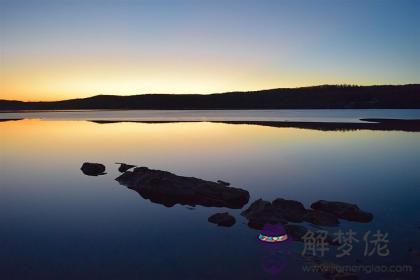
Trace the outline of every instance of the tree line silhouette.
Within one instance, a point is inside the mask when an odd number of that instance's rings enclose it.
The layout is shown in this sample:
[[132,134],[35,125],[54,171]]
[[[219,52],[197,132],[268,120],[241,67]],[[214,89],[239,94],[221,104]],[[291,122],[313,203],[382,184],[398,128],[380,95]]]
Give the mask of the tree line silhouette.
[[206,95],[196,94],[149,94],[125,96],[111,95],[99,95],[87,98],[72,99],[59,101],[39,102],[28,102],[4,100],[0,100],[0,110],[58,110],[81,109],[151,109],[174,110],[193,109],[197,110],[204,109],[345,109],[390,108],[420,108],[420,84],[403,85],[360,86],[354,85],[326,85],[296,88],[283,88],[246,92],[230,92]]

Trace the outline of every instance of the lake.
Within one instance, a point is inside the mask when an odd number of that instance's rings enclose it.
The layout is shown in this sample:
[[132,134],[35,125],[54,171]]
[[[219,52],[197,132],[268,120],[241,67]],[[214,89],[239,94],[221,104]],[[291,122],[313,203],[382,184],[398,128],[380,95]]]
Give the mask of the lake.
[[[344,265],[410,265],[414,271],[405,273],[358,273],[362,279],[418,279],[420,259],[413,251],[419,253],[420,246],[420,133],[397,130],[344,129],[326,130],[291,127],[276,127],[246,122],[271,121],[361,122],[359,118],[387,118],[420,119],[420,110],[240,110],[236,111],[72,111],[0,113],[0,219],[0,274],[2,279],[319,279],[325,279],[322,272],[305,272],[302,265],[326,261]],[[325,230],[332,234],[339,230],[354,230],[359,235],[350,256],[336,258],[336,248],[331,247],[327,255],[309,259],[301,256],[303,242],[292,242],[287,254],[280,249],[278,253],[286,255],[287,263],[275,276],[264,270],[265,250],[257,239],[259,231],[248,227],[246,219],[239,214],[258,198],[271,201],[277,197],[301,201],[306,208],[319,199],[354,203],[375,216],[371,223],[359,223],[340,220],[340,227],[324,227],[303,223],[310,231]],[[123,162],[213,181],[222,180],[250,192],[250,202],[241,209],[178,205],[167,207],[143,198],[139,194],[114,180],[120,175],[116,162]],[[378,231],[388,234],[389,255],[364,256],[363,234]],[[221,212],[229,212],[237,221],[232,227],[221,227],[207,222],[208,216]],[[107,174],[95,177],[84,175],[79,168],[85,161],[105,164]]]

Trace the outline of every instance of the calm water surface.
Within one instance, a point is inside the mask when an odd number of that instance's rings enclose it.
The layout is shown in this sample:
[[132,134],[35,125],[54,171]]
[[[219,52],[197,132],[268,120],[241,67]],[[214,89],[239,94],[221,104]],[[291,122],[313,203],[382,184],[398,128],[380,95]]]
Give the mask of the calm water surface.
[[[257,231],[249,228],[238,210],[197,206],[192,210],[180,204],[170,208],[146,200],[113,180],[120,174],[114,162],[124,162],[210,180],[221,179],[251,192],[250,203],[259,198],[271,200],[278,197],[299,200],[308,208],[312,202],[321,199],[351,202],[374,214],[374,220],[367,225],[342,221],[340,228],[358,231],[360,242],[349,257],[328,259],[336,263],[351,264],[411,264],[417,270],[400,278],[417,279],[419,260],[408,252],[411,247],[420,250],[420,133],[395,131],[319,131],[315,130],[204,122],[152,123],[116,123],[100,124],[89,121],[93,119],[140,120],[231,120],[333,120],[353,121],[363,117],[420,118],[420,110],[308,110],[304,111],[279,110],[275,111],[208,111],[203,113],[174,111],[162,113],[130,111],[108,112],[68,112],[1,114],[0,118],[26,118],[22,120],[0,122],[0,270],[2,279],[302,279],[324,279],[321,273],[302,272],[302,243],[294,242],[288,265],[279,275],[271,276],[261,269],[261,249],[256,241]],[[390,255],[386,257],[363,257],[362,233],[378,229],[389,234]],[[218,227],[207,222],[208,215],[226,211],[234,215],[237,221],[232,228]],[[84,176],[79,167],[86,161],[106,164],[108,174],[96,177]],[[395,279],[397,275],[362,274],[361,279]],[[325,228],[333,234],[338,228]]]
[[414,119],[420,119],[420,110],[381,109],[347,110],[333,109],[335,110],[89,110],[67,111],[56,111],[44,112],[28,111],[24,113],[1,113],[0,118],[32,118],[61,120],[65,119],[70,120],[115,120],[138,121],[311,121],[334,122],[359,122],[359,118],[391,118]]

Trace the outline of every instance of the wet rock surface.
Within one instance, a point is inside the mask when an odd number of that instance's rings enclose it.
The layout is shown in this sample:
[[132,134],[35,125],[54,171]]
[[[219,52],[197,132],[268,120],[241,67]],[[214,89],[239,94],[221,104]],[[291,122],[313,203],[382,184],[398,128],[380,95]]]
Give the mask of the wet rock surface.
[[82,164],[81,170],[85,175],[92,176],[104,175],[105,174],[105,169],[106,169],[104,165],[99,163],[94,163],[86,162]]
[[271,202],[259,199],[253,202],[246,210],[241,213],[248,221],[249,228],[260,229],[267,223],[274,224],[278,223],[285,224],[289,222],[295,223],[306,222],[320,226],[336,226],[340,223],[339,219],[365,223],[370,222],[373,218],[372,214],[361,210],[357,205],[343,202],[330,202],[322,200],[316,202],[311,205],[312,209],[305,209],[304,205],[298,201],[278,198]]
[[192,206],[199,205],[210,207],[242,208],[249,200],[249,192],[239,188],[227,187],[215,182],[203,180],[198,178],[181,176],[165,171],[157,170],[153,170],[146,167],[138,167],[131,171],[127,171],[118,177],[116,181],[125,186],[136,191],[145,199],[149,199],[153,202],[161,204],[170,207],[176,204],[188,205]]
[[315,225],[326,226],[336,226],[340,223],[339,222],[338,218],[334,215],[323,211],[315,210],[307,210],[304,217],[304,221],[308,222]]
[[[192,177],[180,176],[166,171],[150,169],[146,167],[138,167],[123,163],[118,163],[123,174],[114,180],[136,191],[144,198],[169,207],[178,204],[192,206],[200,205],[207,207],[225,207],[235,209],[239,209],[249,202],[249,192],[239,188],[228,187],[229,183],[219,180],[215,182]],[[373,219],[373,215],[360,209],[357,205],[343,202],[319,200],[311,204],[311,209],[306,209],[301,202],[282,198],[277,198],[271,202],[259,199],[250,204],[246,210],[242,211],[241,215],[247,219],[249,228],[260,229],[267,225],[282,224],[292,239],[299,242],[308,230],[305,226],[289,223],[299,223],[306,222],[316,226],[336,226],[340,223],[339,219],[366,223]],[[236,222],[234,217],[225,212],[212,215],[208,218],[209,222],[222,226],[231,226]],[[105,168],[102,164],[91,163],[85,163],[82,169],[91,173],[104,172]],[[331,236],[327,236],[327,243],[335,245]]]
[[297,201],[292,200],[288,200],[280,198],[276,198],[272,203],[273,207],[279,212],[280,212],[285,219],[291,222],[302,222],[306,212],[306,210],[303,205],[303,204]]
[[331,201],[319,200],[311,205],[312,209],[323,211],[334,215],[341,219],[365,223],[369,222],[373,219],[373,215],[368,212],[362,211],[357,205],[343,202]]
[[127,171],[132,168],[136,167],[136,165],[132,165],[124,163],[117,163],[115,164],[120,164],[120,168],[119,166],[118,171],[123,173]]
[[262,229],[265,224],[278,224],[276,223],[286,224],[287,221],[281,213],[282,212],[277,211],[273,205],[269,202],[261,199],[258,199],[251,204],[246,210],[241,213],[241,215],[247,218],[248,222],[248,226],[255,229]]
[[275,224],[276,223],[286,224],[289,222],[293,222],[297,223],[305,221],[315,225],[326,226],[335,226],[339,224],[338,217],[333,214],[323,211],[309,209],[305,209],[302,203],[292,200],[287,200],[282,198],[278,198],[271,202],[259,199],[254,202],[244,211],[240,214],[248,219],[248,224],[251,228],[260,229],[267,223]]
[[218,226],[222,226],[229,227],[235,224],[236,221],[235,218],[226,212],[222,213],[217,213],[209,217],[208,220],[211,223],[217,224]]

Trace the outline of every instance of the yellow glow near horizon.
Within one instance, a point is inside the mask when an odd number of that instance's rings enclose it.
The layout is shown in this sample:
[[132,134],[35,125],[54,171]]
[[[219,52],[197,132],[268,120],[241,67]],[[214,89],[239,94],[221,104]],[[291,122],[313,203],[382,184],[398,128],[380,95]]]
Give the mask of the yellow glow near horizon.
[[[169,55],[155,56],[140,55],[129,58],[116,55],[112,55],[87,53],[81,56],[70,53],[56,53],[47,58],[45,54],[38,56],[4,56],[0,64],[0,99],[31,101],[46,101],[88,97],[100,94],[125,95],[130,95],[152,93],[174,93],[178,94],[191,93],[206,94],[233,91],[248,91],[284,87],[293,87],[310,86],[322,84],[356,83],[363,85],[384,83],[380,80],[367,77],[359,73],[338,73],[331,69],[319,69],[315,71],[311,67],[303,68],[289,66],[290,62],[284,61],[284,68],[280,65],[255,58],[231,57],[224,55],[214,57],[210,55],[201,57],[187,54],[180,56]],[[389,80],[389,83],[397,83],[401,80]]]
[[[236,1],[181,1],[164,5],[150,1],[127,0],[123,1],[112,0],[100,4],[96,1],[83,0],[65,1],[0,1],[0,99],[35,101],[80,98],[101,94],[128,95],[151,93],[217,93],[229,91],[246,91],[285,87],[296,87],[326,84],[403,84],[420,82],[417,41],[418,26],[417,5],[412,1],[393,1],[364,4],[360,1],[349,1],[344,5],[338,1],[330,1],[317,5],[295,1],[250,1],[245,6]],[[353,21],[356,14],[359,20]]]
[[306,74],[305,80],[293,72],[287,73],[277,73],[273,70],[267,69],[246,70],[245,67],[228,65],[222,67],[209,63],[205,65],[178,65],[174,63],[167,66],[147,64],[134,67],[130,65],[119,65],[115,66],[102,64],[83,66],[85,65],[58,65],[53,63],[43,66],[38,64],[18,67],[2,67],[0,83],[0,99],[31,101],[46,101],[88,97],[99,94],[128,95],[152,93],[173,93],[182,94],[193,93],[204,94],[234,91],[248,91],[284,87],[292,87],[307,86],[333,82],[338,78],[331,76],[327,79],[318,73]]
[[51,100],[58,100],[83,97],[102,94],[128,95],[150,93],[197,93],[202,94],[242,90],[255,90],[285,86],[293,86],[293,83],[288,84],[275,79],[274,75],[267,73],[262,77],[256,73],[250,73],[245,71],[235,70],[229,67],[221,68],[214,65],[208,65],[201,67],[186,67],[182,65],[178,66],[173,64],[169,67],[163,67],[148,65],[140,67],[120,66],[114,67],[107,65],[89,65],[89,67],[77,66],[68,67],[67,65],[58,66],[54,65],[45,67],[39,66],[6,69],[2,70],[0,87],[1,99],[30,101]]
[[[227,58],[221,59],[224,63],[210,57],[203,58],[191,57],[137,57],[130,61],[115,57],[106,57],[93,55],[88,57],[79,57],[71,55],[62,58],[52,55],[49,60],[44,62],[42,58],[28,57],[10,57],[3,60],[0,69],[0,99],[31,101],[48,101],[87,97],[100,94],[127,95],[154,93],[171,93],[182,94],[193,93],[204,94],[234,91],[248,91],[284,87],[293,87],[308,86],[328,83],[351,82],[351,78],[344,80],[338,75],[324,73],[320,71],[315,72],[310,70],[303,71],[298,69],[280,69],[251,59],[247,60],[232,61]],[[370,82],[361,80],[362,84]]]
[[[48,58],[45,52],[38,56],[32,54],[3,56],[0,65],[0,99],[31,101],[48,101],[87,97],[101,94],[120,95],[129,95],[153,93],[172,93],[181,94],[196,93],[201,94],[218,93],[232,91],[249,91],[285,87],[297,87],[325,84],[356,83],[360,85],[381,84],[383,81],[352,71],[347,73],[337,72],[332,69],[316,69],[309,67],[299,68],[285,58],[276,63],[258,58],[246,57],[239,55],[237,57],[226,54],[201,56],[189,54],[135,55],[125,57],[119,54],[107,53],[85,53],[81,55],[65,51],[52,54]],[[401,83],[399,79],[390,79],[387,83]]]

